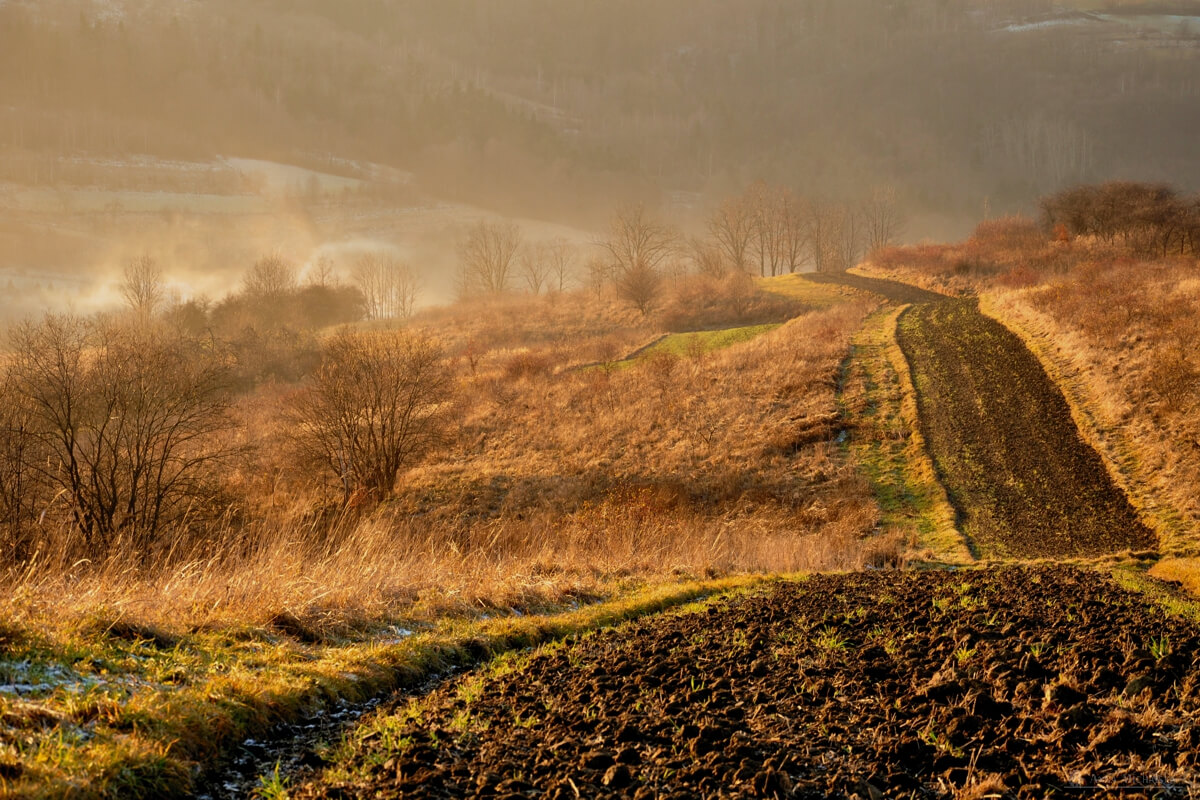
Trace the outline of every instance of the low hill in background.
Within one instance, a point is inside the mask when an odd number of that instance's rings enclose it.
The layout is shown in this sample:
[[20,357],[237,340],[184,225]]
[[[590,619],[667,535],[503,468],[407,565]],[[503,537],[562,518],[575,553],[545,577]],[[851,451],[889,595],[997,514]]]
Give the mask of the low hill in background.
[[894,182],[912,210],[963,213],[1022,208],[1038,194],[1080,181],[1123,176],[1172,180],[1189,188],[1200,181],[1191,134],[1200,116],[1200,7],[1193,3],[910,2],[787,0],[622,2],[511,0],[499,11],[487,0],[330,0],[181,3],[149,3],[136,0],[7,0],[0,13],[0,180],[46,181],[54,171],[37,163],[71,154],[144,154],[201,160],[220,155],[269,159],[360,177],[365,162],[413,172],[420,185],[436,195],[529,215],[593,219],[618,197],[661,198],[688,205],[767,173],[808,194],[849,195]]

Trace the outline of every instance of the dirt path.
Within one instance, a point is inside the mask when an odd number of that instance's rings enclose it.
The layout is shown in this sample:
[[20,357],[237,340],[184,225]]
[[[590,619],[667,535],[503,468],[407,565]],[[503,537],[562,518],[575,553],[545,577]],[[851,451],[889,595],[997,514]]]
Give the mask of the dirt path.
[[818,576],[695,613],[651,618],[534,657],[516,669],[446,685],[415,706],[391,709],[359,731],[329,781],[301,788],[297,797],[656,797],[1043,797],[1059,791],[1069,796],[1184,797],[1200,786],[1200,669],[1196,662],[1200,628],[1165,614],[1098,574],[1063,567],[1005,567],[981,571],[895,572]]
[[1125,496],[1113,483],[1097,453],[1081,439],[1063,395],[1019,338],[995,321],[980,314],[974,300],[951,300],[914,306],[899,319],[899,341],[913,371],[922,426],[940,474],[962,518],[963,532],[984,555],[998,557],[1077,556],[1154,548],[1156,538],[1139,520]]
[[935,302],[945,300],[946,296],[911,285],[895,281],[865,277],[851,273],[809,273],[804,276],[809,280],[818,283],[843,285],[881,295],[888,299],[898,303],[916,303]]
[[[994,566],[987,569],[820,575],[688,614],[668,614],[568,643],[516,664],[456,680],[420,699],[383,709],[352,734],[320,778],[293,791],[293,797],[548,797],[552,798],[831,797],[1192,797],[1200,783],[1200,625],[1167,615],[1101,574],[1063,566]],[[901,318],[898,335],[915,378],[922,429],[969,532],[990,556],[1073,555],[1150,547],[1154,540],[1109,480],[1097,455],[1079,440],[1062,396],[1016,337],[965,302],[890,282],[840,275],[837,279],[912,306]]]
[[979,312],[975,301],[949,298],[900,283],[847,274],[823,278],[881,294],[896,302],[914,304],[899,320],[898,339],[913,373],[921,425],[940,478],[960,516],[960,527],[979,556],[1007,558],[1088,556],[1131,550],[1154,549],[1155,535],[1141,523],[1124,494],[1113,483],[1097,453],[1081,439],[1063,395],[1019,337]]

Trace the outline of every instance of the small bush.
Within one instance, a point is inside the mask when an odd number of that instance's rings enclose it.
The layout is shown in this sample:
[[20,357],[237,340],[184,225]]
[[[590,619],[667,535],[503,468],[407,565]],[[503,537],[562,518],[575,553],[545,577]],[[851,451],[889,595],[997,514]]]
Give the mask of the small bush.
[[1047,240],[1041,229],[1030,219],[1020,216],[1007,216],[997,219],[984,221],[979,224],[970,238],[969,243],[989,251],[1026,251],[1039,249],[1046,244]]
[[794,300],[760,290],[751,276],[735,271],[720,278],[705,276],[695,276],[679,283],[672,293],[659,316],[659,323],[663,329],[673,332],[685,332],[758,323],[781,322],[803,313],[808,308]]
[[1200,371],[1182,348],[1172,348],[1159,356],[1150,369],[1147,378],[1150,390],[1159,398],[1166,409],[1173,411],[1185,411],[1194,404],[1197,390],[1200,386]]
[[511,356],[504,365],[504,376],[510,380],[530,379],[547,375],[553,371],[555,361],[549,353],[533,351],[524,351]]
[[1009,270],[1001,275],[998,280],[998,283],[1006,288],[1014,289],[1027,288],[1038,285],[1041,281],[1041,276],[1035,271],[1028,266],[1022,265]]

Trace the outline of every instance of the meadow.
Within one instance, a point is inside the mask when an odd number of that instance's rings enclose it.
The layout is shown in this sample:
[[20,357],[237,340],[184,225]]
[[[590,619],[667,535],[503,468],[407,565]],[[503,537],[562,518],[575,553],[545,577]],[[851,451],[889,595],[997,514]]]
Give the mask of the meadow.
[[[770,574],[894,564],[904,560],[905,537],[877,530],[879,512],[870,487],[835,440],[840,366],[873,301],[792,276],[760,282],[740,319],[701,314],[690,323],[715,330],[662,336],[659,318],[634,312],[607,289],[481,298],[416,314],[403,329],[366,321],[343,335],[384,342],[436,336],[455,399],[447,437],[406,470],[385,498],[340,493],[335,479],[298,455],[293,418],[284,413],[309,384],[286,376],[311,374],[335,333],[233,338],[224,357],[245,368],[271,366],[269,380],[245,373],[222,402],[224,454],[205,497],[227,505],[166,516],[151,540],[126,528],[99,547],[54,496],[45,496],[39,523],[11,517],[8,532],[24,557],[3,567],[3,590],[12,601],[4,617],[0,662],[3,780],[16,793],[58,795],[74,784],[98,795],[152,795],[188,788],[230,743],[340,699],[365,698],[450,665],[527,643],[560,628],[555,616],[578,608],[587,620],[637,615]],[[722,292],[722,283],[692,278],[671,292]],[[103,339],[107,365],[127,329],[118,326]],[[627,359],[655,339],[660,345]]]

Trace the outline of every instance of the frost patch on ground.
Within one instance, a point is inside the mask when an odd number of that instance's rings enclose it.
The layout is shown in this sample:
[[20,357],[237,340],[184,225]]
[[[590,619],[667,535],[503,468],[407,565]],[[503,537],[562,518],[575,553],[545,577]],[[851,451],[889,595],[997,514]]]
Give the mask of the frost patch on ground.
[[[63,665],[24,661],[0,661],[0,697],[40,697],[56,692],[62,692],[72,695],[80,695],[96,690],[114,689],[126,692],[148,689],[163,691],[175,690],[180,688],[170,684],[164,684],[127,674],[118,674],[97,676],[81,674]],[[138,656],[129,657],[140,660]]]
[[78,686],[80,693],[90,687],[84,685],[93,679],[86,678],[61,665],[51,664],[37,664],[28,660],[16,662],[0,662],[0,695],[21,696],[44,694],[63,687]]
[[386,629],[387,636],[376,640],[376,643],[383,646],[401,644],[414,635],[414,631],[398,626],[393,625]]

